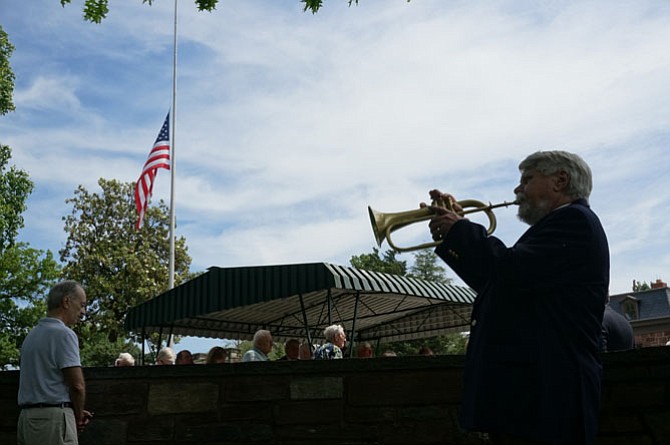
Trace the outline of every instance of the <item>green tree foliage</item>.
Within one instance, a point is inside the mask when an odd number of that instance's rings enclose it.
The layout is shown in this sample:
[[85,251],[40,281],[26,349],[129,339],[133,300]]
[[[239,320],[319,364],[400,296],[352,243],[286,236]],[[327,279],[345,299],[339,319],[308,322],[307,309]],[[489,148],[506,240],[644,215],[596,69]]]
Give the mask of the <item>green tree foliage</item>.
[[[106,16],[109,11],[108,4],[110,0],[84,0],[83,15],[85,20],[96,23],[100,23]],[[206,11],[210,12],[215,10],[219,0],[193,0],[199,11]],[[323,5],[323,0],[300,0],[301,3],[304,3],[304,11],[310,11],[315,14]],[[64,7],[72,2],[70,0],[60,0],[61,5]],[[154,0],[142,0],[142,3],[152,5]],[[346,0],[351,7],[352,3],[358,4],[358,0]]]
[[[139,365],[141,360],[141,351],[138,345],[133,342],[126,339],[118,338],[116,342],[110,342],[106,337],[105,333],[94,331],[89,323],[83,323],[78,327],[79,335],[87,339],[86,346],[81,348],[80,354],[82,363],[86,366],[111,366],[121,352],[129,352],[136,360],[136,364]],[[155,353],[145,358],[145,363],[155,363]]]
[[36,324],[38,320],[46,315],[46,302],[44,297],[59,275],[59,267],[50,251],[45,252],[31,248],[27,244],[18,243],[0,252],[0,369],[18,365],[20,347],[31,328]]
[[14,48],[2,26],[0,26],[0,116],[14,110],[13,98],[14,82],[15,76],[11,68],[9,61]]
[[11,149],[7,146],[0,144],[0,369],[18,365],[19,348],[28,332],[46,312],[42,296],[46,294],[48,287],[54,283],[59,274],[59,268],[50,251],[43,251],[32,248],[26,243],[22,243],[15,241],[24,224],[23,213],[26,209],[26,201],[33,189],[33,184],[26,172],[13,166],[9,167],[11,156]]
[[14,245],[19,231],[24,225],[23,213],[26,209],[26,200],[31,193],[34,186],[28,175],[25,171],[18,169],[14,166],[9,167],[9,162],[11,158],[11,148],[5,145],[0,144],[0,196],[2,196],[2,201],[0,201],[0,249],[4,250]]
[[4,294],[0,299],[0,369],[7,369],[18,366],[20,354],[20,347],[31,328],[36,324],[38,320],[46,315],[46,302],[37,300],[32,304],[25,305],[17,304],[16,300],[6,297]]
[[439,258],[437,256],[432,250],[424,249],[414,253],[414,262],[407,276],[411,277],[444,284],[451,284],[453,280],[446,275],[446,269],[438,263]]
[[[141,231],[134,228],[137,216],[134,201],[134,183],[125,183],[101,178],[98,183],[102,193],[91,193],[81,185],[75,190],[74,197],[65,201],[73,206],[71,214],[63,218],[68,236],[65,246],[60,252],[60,258],[64,265],[64,276],[81,282],[85,289],[89,303],[85,323],[76,328],[82,342],[82,356],[87,356],[86,348],[100,342],[101,338],[99,334],[103,334],[111,351],[118,349],[119,341],[128,338],[124,323],[128,309],[149,299],[167,290],[169,270],[169,213],[164,201],[148,208]],[[189,270],[191,259],[187,252],[185,239],[181,237],[175,240],[175,286],[190,277]],[[107,357],[105,362],[83,363],[87,365],[107,365],[112,357]]]
[[0,251],[0,368],[18,365],[19,353],[20,346],[28,333],[38,320],[46,315],[46,295],[49,289],[57,280],[60,274],[60,266],[55,260],[51,251],[44,251],[32,248],[27,243],[17,243]]
[[633,283],[633,292],[639,292],[648,290],[652,289],[649,283],[642,281],[638,281],[634,280]]
[[[0,144],[0,369],[18,365],[20,346],[29,331],[46,312],[44,301],[41,297],[58,276],[59,270],[51,252],[34,249],[25,243],[17,242],[17,237],[24,224],[23,214],[26,209],[26,201],[34,186],[26,172],[10,165],[12,151],[10,147]],[[13,95],[15,77],[10,65],[9,60],[14,49],[5,31],[0,26],[0,116],[14,110]]]
[[359,269],[405,276],[407,272],[407,266],[406,261],[401,261],[396,258],[397,253],[391,250],[384,251],[383,258],[380,254],[379,249],[375,247],[372,253],[358,255],[350,257],[350,265]]
[[419,355],[419,351],[423,346],[427,346],[432,350],[434,354],[447,355],[451,355],[464,354],[467,342],[467,336],[462,333],[452,333],[446,335],[433,337],[424,339],[411,340],[402,342],[387,343],[387,344],[382,343],[379,347],[379,356],[384,351],[390,350],[396,352],[398,356],[415,355]]

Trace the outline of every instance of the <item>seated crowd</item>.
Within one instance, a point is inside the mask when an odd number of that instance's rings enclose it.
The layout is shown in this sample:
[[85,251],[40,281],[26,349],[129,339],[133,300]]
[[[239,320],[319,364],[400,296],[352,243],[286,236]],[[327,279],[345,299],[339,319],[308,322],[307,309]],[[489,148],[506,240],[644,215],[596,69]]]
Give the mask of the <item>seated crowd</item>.
[[[325,342],[320,345],[313,345],[308,341],[301,341],[297,339],[289,339],[284,344],[284,354],[276,361],[314,360],[326,360],[341,359],[347,356],[346,348],[347,337],[344,328],[340,325],[336,324],[327,327],[324,331]],[[202,354],[193,354],[188,350],[181,350],[177,355],[171,347],[162,347],[157,355],[155,365],[192,365],[197,363],[212,364],[232,363],[238,360],[226,349],[220,346],[214,346],[208,352],[205,359],[196,360],[196,356],[202,356]],[[269,356],[274,346],[272,335],[270,331],[262,329],[256,332],[253,337],[251,348],[242,355],[241,362],[270,361]],[[373,346],[368,342],[360,342],[355,350],[355,358],[371,358],[375,356]],[[114,366],[134,366],[135,360],[131,354],[124,352],[114,361]],[[417,352],[421,355],[432,355],[433,353],[426,345]],[[388,350],[380,354],[381,357],[396,357],[396,352]]]

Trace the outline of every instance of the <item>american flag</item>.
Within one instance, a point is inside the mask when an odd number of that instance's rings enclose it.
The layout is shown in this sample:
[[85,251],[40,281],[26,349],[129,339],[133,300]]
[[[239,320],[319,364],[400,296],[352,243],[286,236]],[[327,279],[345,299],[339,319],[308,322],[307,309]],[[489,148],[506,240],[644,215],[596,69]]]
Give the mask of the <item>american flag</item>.
[[145,163],[141,174],[136,184],[135,193],[135,201],[138,214],[138,220],[136,224],[136,229],[140,230],[144,218],[149,199],[152,193],[154,180],[157,174],[159,168],[170,169],[170,158],[169,111],[164,123],[160,131]]

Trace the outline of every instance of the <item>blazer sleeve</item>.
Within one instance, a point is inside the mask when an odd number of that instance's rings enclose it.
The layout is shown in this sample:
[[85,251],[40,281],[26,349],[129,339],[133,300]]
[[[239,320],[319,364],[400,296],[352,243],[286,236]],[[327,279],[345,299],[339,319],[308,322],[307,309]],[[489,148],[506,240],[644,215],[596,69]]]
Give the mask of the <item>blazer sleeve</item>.
[[466,220],[462,220],[453,225],[442,244],[437,247],[436,252],[463,280],[477,292],[481,292],[484,286],[494,280],[521,291],[526,290],[535,291],[573,282],[578,275],[583,282],[583,275],[592,269],[591,265],[603,249],[594,249],[594,242],[599,243],[599,236],[603,238],[605,256],[608,255],[603,232],[598,220],[587,207],[572,205],[551,213],[529,229],[512,248],[506,247],[497,237],[487,236],[483,226]]

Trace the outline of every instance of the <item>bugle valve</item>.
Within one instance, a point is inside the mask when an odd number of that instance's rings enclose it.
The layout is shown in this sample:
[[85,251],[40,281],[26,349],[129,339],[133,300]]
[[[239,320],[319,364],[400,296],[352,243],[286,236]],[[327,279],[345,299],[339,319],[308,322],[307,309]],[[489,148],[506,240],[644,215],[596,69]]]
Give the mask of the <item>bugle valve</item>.
[[[376,211],[368,205],[368,210],[375,238],[380,248],[385,239],[389,245],[395,252],[405,252],[435,247],[443,241],[431,242],[408,247],[399,247],[394,244],[391,237],[391,233],[402,228],[415,223],[431,219],[434,215],[433,210],[429,207],[394,213],[384,213]],[[492,234],[496,228],[496,219],[493,209],[518,204],[515,202],[510,202],[506,201],[498,204],[487,204],[478,200],[469,199],[456,202],[462,209],[462,211],[456,212],[462,216],[478,212],[484,212],[489,221],[489,225],[487,229],[487,234]],[[443,207],[453,211],[453,205],[451,202],[437,201],[433,201],[431,206]]]

